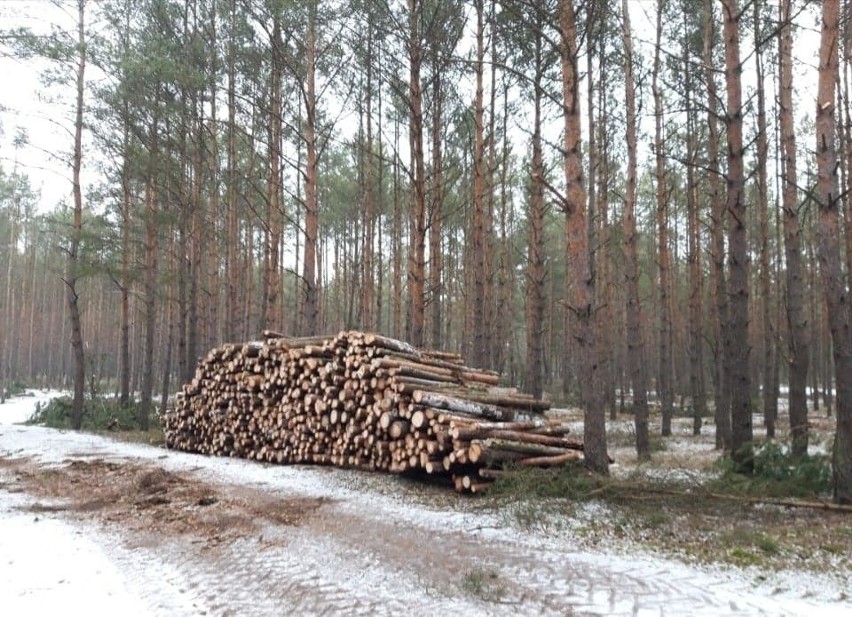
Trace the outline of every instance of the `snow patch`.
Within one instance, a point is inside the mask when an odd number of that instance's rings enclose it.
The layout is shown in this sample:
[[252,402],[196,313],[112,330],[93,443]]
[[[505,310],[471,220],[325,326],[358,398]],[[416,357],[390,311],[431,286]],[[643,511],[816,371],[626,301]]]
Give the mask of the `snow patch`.
[[[506,587],[508,605],[469,596],[459,589],[435,588],[425,573],[442,564],[422,564],[411,554],[408,571],[384,561],[379,542],[362,549],[309,529],[285,529],[281,545],[258,553],[258,542],[247,538],[222,547],[224,562],[233,565],[225,577],[216,564],[186,553],[180,544],[130,550],[117,535],[91,525],[69,524],[60,513],[29,513],[27,497],[3,490],[9,479],[0,474],[0,579],[4,614],[40,615],[85,609],[87,615],[155,615],[241,614],[242,607],[256,615],[311,614],[305,596],[324,602],[326,615],[458,612],[486,615],[565,615],[567,609],[578,615],[852,615],[852,600],[842,596],[850,583],[832,572],[821,575],[791,571],[768,574],[724,566],[697,566],[655,556],[628,542],[612,550],[578,550],[577,527],[541,530],[521,529],[499,513],[479,511],[461,502],[452,508],[419,504],[402,494],[381,494],[353,481],[360,472],[293,466],[269,466],[239,459],[212,458],[109,440],[94,435],[11,424],[33,411],[38,396],[13,401],[0,408],[0,456],[27,457],[52,466],[82,455],[117,461],[132,459],[154,461],[169,471],[188,472],[208,482],[256,487],[274,495],[331,498],[333,513],[364,522],[389,523],[403,527],[414,543],[444,541],[447,559],[454,558],[456,538],[474,555],[469,567],[497,573]],[[574,517],[580,521],[596,521],[612,515],[606,504],[592,502],[576,506]],[[684,452],[707,452],[712,443],[677,447]],[[418,580],[415,572],[424,572],[424,580]],[[272,588],[276,595],[263,595]]]

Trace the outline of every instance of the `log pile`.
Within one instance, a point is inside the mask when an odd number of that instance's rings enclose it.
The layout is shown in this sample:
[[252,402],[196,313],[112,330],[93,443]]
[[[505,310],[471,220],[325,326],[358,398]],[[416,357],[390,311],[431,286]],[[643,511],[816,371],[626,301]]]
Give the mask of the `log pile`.
[[343,332],[334,337],[293,339],[266,332],[264,341],[215,348],[199,363],[194,377],[179,393],[174,407],[162,419],[167,447],[211,455],[239,457],[277,463],[314,463],[398,473],[417,471],[449,477],[458,491],[479,492],[488,488],[508,461],[521,466],[553,466],[583,458],[581,442],[567,438],[568,426],[541,417],[550,404],[510,388],[498,388],[498,374],[466,367],[458,354],[419,350],[404,342],[370,333]]

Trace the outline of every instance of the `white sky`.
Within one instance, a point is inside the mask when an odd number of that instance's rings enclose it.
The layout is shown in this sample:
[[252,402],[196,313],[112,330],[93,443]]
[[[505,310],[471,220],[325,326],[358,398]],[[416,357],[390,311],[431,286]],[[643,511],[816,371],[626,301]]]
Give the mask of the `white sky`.
[[[71,198],[71,174],[66,155],[72,148],[71,118],[65,105],[49,102],[41,95],[45,90],[41,83],[41,73],[49,65],[43,61],[23,61],[8,57],[0,57],[0,70],[6,86],[0,90],[0,164],[7,173],[16,168],[29,176],[34,188],[41,191],[43,208],[50,210],[62,200]],[[0,0],[0,28],[28,27],[37,32],[47,32],[53,22],[61,23],[66,27],[74,27],[74,18],[55,6],[48,0]],[[20,130],[26,131],[29,143],[16,151],[13,142]],[[67,94],[73,100],[73,90]],[[55,97],[61,91],[53,91]]]

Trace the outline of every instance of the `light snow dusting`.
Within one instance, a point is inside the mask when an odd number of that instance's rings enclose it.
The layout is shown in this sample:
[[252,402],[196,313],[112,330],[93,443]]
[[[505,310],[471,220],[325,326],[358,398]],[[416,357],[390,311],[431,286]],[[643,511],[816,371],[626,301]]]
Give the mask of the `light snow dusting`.
[[[12,616],[62,614],[95,616],[294,615],[541,615],[852,615],[852,601],[842,595],[850,591],[830,575],[772,573],[771,580],[744,569],[692,566],[651,555],[641,547],[604,551],[585,550],[570,526],[557,530],[520,529],[503,513],[473,507],[469,499],[444,499],[432,504],[412,496],[411,489],[393,491],[397,479],[375,481],[358,472],[320,468],[268,466],[242,460],[210,458],[115,441],[98,436],[15,424],[28,419],[36,405],[57,394],[53,392],[13,399],[0,407],[0,461],[24,461],[26,473],[91,460],[164,469],[213,487],[222,495],[237,495],[236,499],[321,499],[323,504],[296,524],[284,525],[263,521],[242,536],[202,540],[190,534],[167,536],[132,531],[118,521],[92,519],[21,490],[20,467],[0,466],[0,613]],[[608,507],[594,503],[577,506],[576,517],[608,517]]]

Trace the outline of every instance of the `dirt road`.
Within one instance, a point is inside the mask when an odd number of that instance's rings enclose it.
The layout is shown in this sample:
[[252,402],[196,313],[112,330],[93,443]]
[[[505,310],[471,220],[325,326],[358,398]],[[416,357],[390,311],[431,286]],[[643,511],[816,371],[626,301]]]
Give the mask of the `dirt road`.
[[[0,545],[6,571],[0,565],[0,594],[23,611],[38,607],[39,594],[16,580],[15,547],[20,553],[21,537],[33,538],[46,561],[51,559],[48,537],[74,534],[102,553],[140,614],[151,615],[512,615],[772,615],[845,614],[852,606],[844,601],[826,603],[797,593],[756,586],[750,574],[697,568],[637,551],[636,555],[583,550],[589,542],[576,536],[569,524],[559,529],[520,529],[505,512],[484,509],[479,502],[405,480],[332,469],[266,466],[239,460],[206,458],[81,434],[13,425],[0,427]],[[99,574],[74,573],[84,586]],[[607,515],[590,505],[583,516]]]

